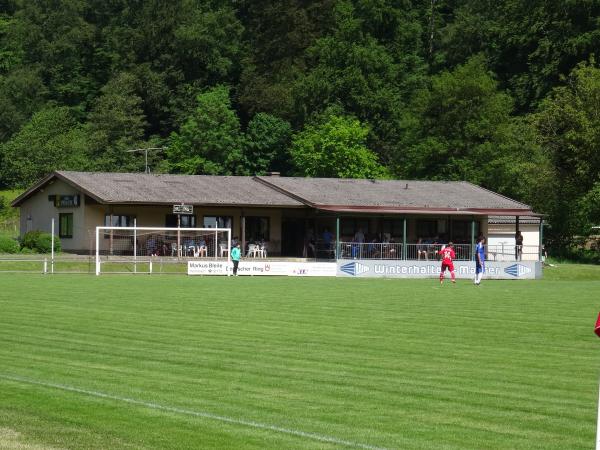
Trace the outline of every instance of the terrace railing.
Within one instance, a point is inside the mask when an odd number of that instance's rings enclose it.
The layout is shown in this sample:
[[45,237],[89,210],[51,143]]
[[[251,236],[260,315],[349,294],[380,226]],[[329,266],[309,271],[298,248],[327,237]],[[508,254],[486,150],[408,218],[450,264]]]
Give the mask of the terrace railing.
[[[438,261],[440,257],[439,253],[444,244],[406,244],[404,247],[402,243],[368,243],[340,242],[339,249],[340,254],[339,259],[375,259],[418,260]],[[537,261],[539,257],[539,246],[529,245],[518,246],[505,244],[486,246],[486,260],[497,261]],[[474,250],[470,244],[454,244],[454,249],[457,261],[468,261],[474,259]]]
[[513,244],[507,244],[501,243],[499,244],[490,245],[486,247],[488,260],[497,261],[537,261],[539,258],[539,245],[527,245],[517,246]]
[[390,259],[394,260],[403,259],[402,247],[403,247],[402,243],[366,243],[344,242],[340,242],[339,247],[339,259]]

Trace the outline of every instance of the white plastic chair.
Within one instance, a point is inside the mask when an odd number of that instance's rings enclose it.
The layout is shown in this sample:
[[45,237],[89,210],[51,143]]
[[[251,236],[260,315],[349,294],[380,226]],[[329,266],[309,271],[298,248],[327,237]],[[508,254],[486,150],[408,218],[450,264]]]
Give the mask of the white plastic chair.
[[223,255],[228,255],[229,250],[228,249],[226,244],[221,244],[223,243],[219,244],[220,256],[221,257],[225,256]]
[[258,253],[259,249],[259,246],[255,244],[249,244],[248,247],[248,251],[246,256],[249,257],[249,256],[256,257]]

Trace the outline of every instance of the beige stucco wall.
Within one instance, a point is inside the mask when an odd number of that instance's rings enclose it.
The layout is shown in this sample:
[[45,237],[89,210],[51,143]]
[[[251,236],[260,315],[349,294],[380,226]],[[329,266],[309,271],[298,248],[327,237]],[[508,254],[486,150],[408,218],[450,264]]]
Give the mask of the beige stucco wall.
[[[539,260],[538,252],[539,244],[539,225],[535,224],[520,224],[519,228],[523,236],[523,260]],[[515,224],[488,224],[488,247],[493,246],[499,246],[503,243],[507,246],[515,247],[515,235],[516,229]]]
[[[59,213],[73,213],[73,238],[61,238],[61,245],[64,250],[79,250],[87,248],[87,236],[85,224],[85,203],[84,194],[78,191],[70,185],[59,180],[54,180],[28,199],[23,202],[20,208],[20,232],[21,236],[30,230],[39,230],[50,233],[51,231],[51,219],[54,218],[55,222],[55,235],[59,235]],[[81,206],[77,207],[55,207],[53,203],[47,199],[49,195],[80,195]]]

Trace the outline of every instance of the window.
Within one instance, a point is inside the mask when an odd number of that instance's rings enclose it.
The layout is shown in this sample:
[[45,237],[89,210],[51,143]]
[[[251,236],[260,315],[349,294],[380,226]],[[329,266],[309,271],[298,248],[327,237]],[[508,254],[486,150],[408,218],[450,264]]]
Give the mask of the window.
[[49,201],[53,202],[54,206],[58,208],[63,207],[76,207],[80,206],[80,195],[49,195],[48,198]]
[[73,213],[60,213],[59,216],[59,238],[73,238]]
[[232,228],[233,221],[231,216],[204,216],[203,221],[203,228]]
[[[182,214],[180,217],[180,228],[196,228],[196,215],[186,215]],[[177,220],[178,215],[174,214],[166,214],[165,227],[172,227],[176,228],[178,224],[178,218]]]
[[125,227],[129,227],[134,226],[134,220],[135,216],[121,215],[112,215],[112,224],[111,221],[111,214],[105,214],[105,218],[104,225],[106,226]]
[[254,217],[250,216],[245,218],[245,237],[247,241],[270,241],[270,222],[269,217]]
[[[112,215],[112,224],[111,221],[111,214],[105,214],[104,226],[125,227],[130,227],[134,226],[134,220],[135,216],[119,215]],[[125,236],[117,235],[113,234],[112,239],[118,239],[125,238]],[[109,239],[111,237],[110,234],[105,232],[104,237],[105,239]]]

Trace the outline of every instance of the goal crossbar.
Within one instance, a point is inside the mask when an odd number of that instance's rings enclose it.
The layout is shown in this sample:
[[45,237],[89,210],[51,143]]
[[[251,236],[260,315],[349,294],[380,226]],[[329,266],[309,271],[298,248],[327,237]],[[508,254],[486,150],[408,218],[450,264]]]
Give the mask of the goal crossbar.
[[[96,275],[101,274],[101,251],[109,255],[118,255],[133,263],[137,270],[138,256],[152,257],[157,256],[170,256],[178,259],[190,257],[210,257],[219,258],[226,257],[229,263],[231,256],[231,228],[197,228],[163,227],[111,226],[97,226],[95,234],[95,255]],[[125,255],[133,256],[129,260]],[[106,251],[102,249],[108,245]]]

